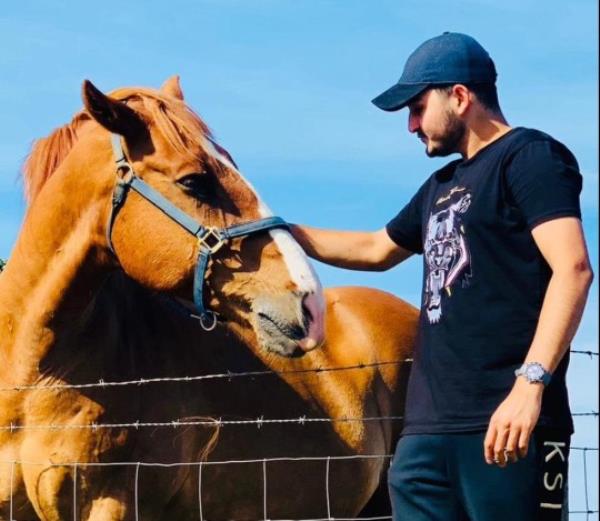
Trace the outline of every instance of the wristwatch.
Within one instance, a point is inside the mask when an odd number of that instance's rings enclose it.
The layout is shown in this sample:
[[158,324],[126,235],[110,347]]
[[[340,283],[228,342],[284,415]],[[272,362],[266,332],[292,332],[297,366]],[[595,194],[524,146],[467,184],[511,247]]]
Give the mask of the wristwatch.
[[516,377],[522,376],[530,383],[539,383],[541,382],[544,386],[548,385],[551,379],[551,373],[545,370],[541,364],[537,362],[530,362],[524,364],[520,367],[514,373]]

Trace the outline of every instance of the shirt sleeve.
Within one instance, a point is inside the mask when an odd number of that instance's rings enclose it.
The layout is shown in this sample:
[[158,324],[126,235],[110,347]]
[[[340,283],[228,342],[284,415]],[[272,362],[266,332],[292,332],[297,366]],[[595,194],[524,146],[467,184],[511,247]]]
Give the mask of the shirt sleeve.
[[422,217],[423,201],[426,184],[424,184],[405,207],[392,219],[386,225],[386,230],[390,238],[398,245],[414,253],[420,254],[423,252],[422,229]]
[[521,212],[528,226],[532,228],[545,221],[560,217],[573,216],[581,219],[579,196],[582,188],[582,179],[576,159],[566,147],[557,141],[549,140],[537,140],[529,143],[518,150],[507,167],[506,174],[506,181],[512,202]]

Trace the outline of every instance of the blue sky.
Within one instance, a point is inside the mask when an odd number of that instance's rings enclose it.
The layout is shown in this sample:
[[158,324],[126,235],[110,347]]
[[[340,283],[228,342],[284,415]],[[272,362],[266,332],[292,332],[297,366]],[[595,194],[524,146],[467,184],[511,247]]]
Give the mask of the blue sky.
[[[504,112],[511,125],[538,127],[568,145],[578,158],[584,178],[582,201],[584,224],[594,268],[598,275],[598,54],[597,3],[592,0],[550,1],[514,0],[419,1],[415,0],[206,0],[70,2],[57,0],[50,2],[7,2],[0,14],[0,50],[2,117],[0,132],[0,257],[7,258],[17,234],[24,209],[18,171],[32,141],[67,121],[81,107],[80,86],[85,77],[106,91],[124,85],[159,86],[169,75],[180,74],[187,101],[203,117],[271,207],[288,220],[318,226],[351,229],[379,229],[403,206],[426,177],[446,160],[428,160],[419,141],[407,132],[406,113],[387,114],[374,108],[368,100],[398,80],[406,56],[423,40],[447,30],[470,33],[488,49],[499,71],[498,87]],[[414,259],[385,274],[355,273],[317,265],[324,285],[362,284],[386,289],[415,304],[419,303],[420,259]],[[598,362],[575,354],[569,375],[572,406],[575,411],[598,410]],[[598,284],[596,280],[574,348],[598,351]],[[577,419],[574,445],[597,445],[597,419]],[[571,485],[572,509],[583,509],[581,464],[574,460]],[[590,455],[592,506],[597,510],[597,453]]]

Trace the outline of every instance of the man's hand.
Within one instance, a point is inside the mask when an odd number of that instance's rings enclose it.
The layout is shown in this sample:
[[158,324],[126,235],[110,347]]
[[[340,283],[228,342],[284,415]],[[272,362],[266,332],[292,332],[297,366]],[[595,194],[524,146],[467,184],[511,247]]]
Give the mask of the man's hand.
[[492,416],[484,441],[484,454],[487,464],[496,464],[503,468],[508,463],[515,462],[520,458],[524,458],[527,454],[530,437],[540,415],[542,396],[544,386],[540,383],[529,383],[523,377],[518,377],[508,397],[501,403]]

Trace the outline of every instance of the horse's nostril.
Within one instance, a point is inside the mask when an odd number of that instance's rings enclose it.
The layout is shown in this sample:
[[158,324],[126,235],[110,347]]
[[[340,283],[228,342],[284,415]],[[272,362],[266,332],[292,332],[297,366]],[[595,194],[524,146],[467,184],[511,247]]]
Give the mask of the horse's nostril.
[[304,327],[308,330],[309,323],[315,319],[313,313],[309,307],[308,307],[304,301],[303,301],[302,305],[303,323]]
[[301,340],[299,344],[304,351],[312,350],[322,343],[324,339],[324,309],[323,302],[319,295],[313,292],[305,294],[302,303],[303,324],[306,332],[306,337]]
[[299,340],[305,337],[306,333],[305,329],[298,324],[290,323],[274,315],[270,315],[259,311],[257,314],[263,325],[267,329],[271,331],[277,331],[283,334],[287,337],[293,340]]
[[306,326],[312,322],[319,321],[323,314],[323,310],[318,297],[315,293],[311,292],[305,294],[302,300],[302,310],[305,321]]

